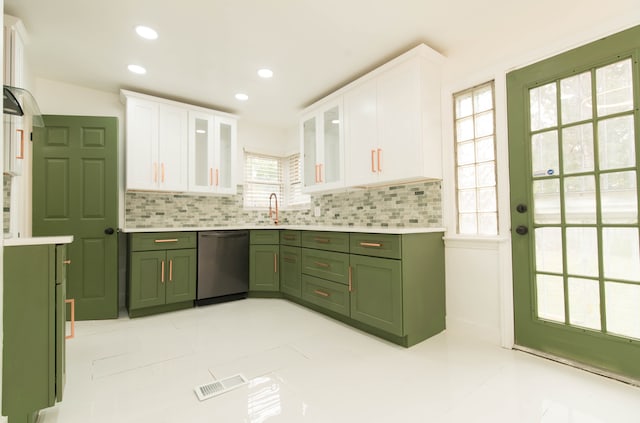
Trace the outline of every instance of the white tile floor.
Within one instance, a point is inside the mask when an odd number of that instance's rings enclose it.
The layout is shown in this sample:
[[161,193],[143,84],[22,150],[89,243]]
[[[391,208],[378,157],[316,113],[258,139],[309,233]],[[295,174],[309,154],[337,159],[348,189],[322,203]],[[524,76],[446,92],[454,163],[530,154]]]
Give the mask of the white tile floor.
[[[447,331],[407,350],[368,335],[292,303],[276,299],[250,299],[143,318],[77,323],[76,338],[67,342],[67,384],[63,402],[41,413],[40,423],[134,422],[138,423],[193,422],[431,422],[510,422],[615,423],[640,421],[640,389],[524,353],[502,349],[465,334]],[[248,385],[200,403],[192,390],[195,386],[232,375],[240,372],[250,379]]]

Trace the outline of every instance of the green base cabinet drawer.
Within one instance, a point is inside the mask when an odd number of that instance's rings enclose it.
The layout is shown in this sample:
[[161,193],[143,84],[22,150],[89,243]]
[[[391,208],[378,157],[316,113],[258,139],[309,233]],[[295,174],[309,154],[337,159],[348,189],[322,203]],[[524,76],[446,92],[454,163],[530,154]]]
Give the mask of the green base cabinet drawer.
[[197,232],[165,232],[163,233],[134,233],[130,235],[130,251],[144,251],[197,248]]
[[349,295],[348,286],[302,274],[302,298],[307,301],[316,305],[340,314],[345,316],[349,316]]
[[300,248],[288,246],[280,246],[280,291],[300,299],[302,293],[301,290],[301,253]]
[[403,324],[403,295],[402,266],[400,260],[351,255],[352,279],[351,306],[351,318],[389,333],[400,336],[404,335]]
[[401,235],[393,234],[358,233],[350,233],[350,253],[362,255],[397,259],[401,259],[402,255],[401,246]]
[[301,235],[300,231],[288,230],[281,230],[280,233],[280,244],[283,245],[298,247],[301,245]]
[[344,284],[348,284],[349,261],[349,255],[344,253],[316,250],[314,249],[302,248],[301,253],[302,273],[313,276]]
[[308,231],[303,231],[301,235],[301,247],[348,253],[349,251],[349,234],[347,233],[336,232]]
[[264,245],[269,244],[279,244],[279,240],[280,236],[278,230],[272,229],[274,230],[250,230],[250,244],[260,244]]

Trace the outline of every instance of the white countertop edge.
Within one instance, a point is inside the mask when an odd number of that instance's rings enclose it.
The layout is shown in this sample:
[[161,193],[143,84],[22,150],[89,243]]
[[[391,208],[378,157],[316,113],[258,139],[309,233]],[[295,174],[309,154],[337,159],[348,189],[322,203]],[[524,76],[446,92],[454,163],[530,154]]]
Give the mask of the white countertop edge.
[[24,246],[37,245],[60,244],[68,244],[73,242],[73,236],[52,236],[48,237],[35,237],[13,238],[8,238],[4,240],[4,246]]
[[294,225],[275,225],[271,226],[247,225],[238,225],[236,226],[198,227],[166,228],[120,228],[121,232],[128,233],[168,232],[186,231],[184,232],[196,231],[237,230],[252,230],[257,229],[262,230],[277,229],[317,231],[344,232],[369,233],[396,234],[431,233],[446,232],[445,228],[406,227],[378,227],[356,226],[316,226]]

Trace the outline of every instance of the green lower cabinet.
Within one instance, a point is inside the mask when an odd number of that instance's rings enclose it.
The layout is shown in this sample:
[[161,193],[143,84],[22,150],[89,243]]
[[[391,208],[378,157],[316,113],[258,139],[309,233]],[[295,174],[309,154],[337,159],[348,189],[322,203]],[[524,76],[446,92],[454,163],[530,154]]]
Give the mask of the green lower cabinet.
[[187,301],[194,300],[196,296],[197,268],[197,250],[192,249],[186,250],[171,250],[167,251],[168,273],[166,280],[166,303],[169,304]]
[[280,291],[279,253],[279,245],[250,245],[250,253],[249,258],[250,265],[249,274],[249,291],[260,292],[258,291],[275,292]]
[[345,316],[349,316],[349,289],[347,285],[303,274],[302,277],[302,299],[309,302],[326,309]]
[[301,287],[301,256],[300,247],[280,246],[280,288],[281,292],[295,297],[300,298],[302,294]]
[[404,334],[403,327],[402,275],[401,262],[397,260],[355,255],[351,255],[350,260],[352,272],[352,283],[350,301],[350,314],[351,318],[389,333],[400,336]]
[[135,309],[162,305],[166,303],[166,290],[164,286],[163,264],[166,257],[166,251],[145,251],[141,252],[133,252],[130,257],[131,261],[131,267],[129,287],[129,309]]

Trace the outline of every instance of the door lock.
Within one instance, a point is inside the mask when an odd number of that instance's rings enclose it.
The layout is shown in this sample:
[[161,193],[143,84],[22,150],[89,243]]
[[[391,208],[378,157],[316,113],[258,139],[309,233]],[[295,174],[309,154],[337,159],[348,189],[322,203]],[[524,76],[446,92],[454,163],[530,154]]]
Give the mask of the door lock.
[[111,235],[115,233],[113,232],[115,232],[113,228],[109,227],[105,229],[104,232],[107,235]]
[[516,226],[515,232],[520,235],[524,235],[528,233],[528,228],[526,227],[527,226],[521,225],[517,227]]
[[518,204],[516,207],[516,211],[519,213],[523,213],[527,212],[528,209],[526,205],[524,204]]

